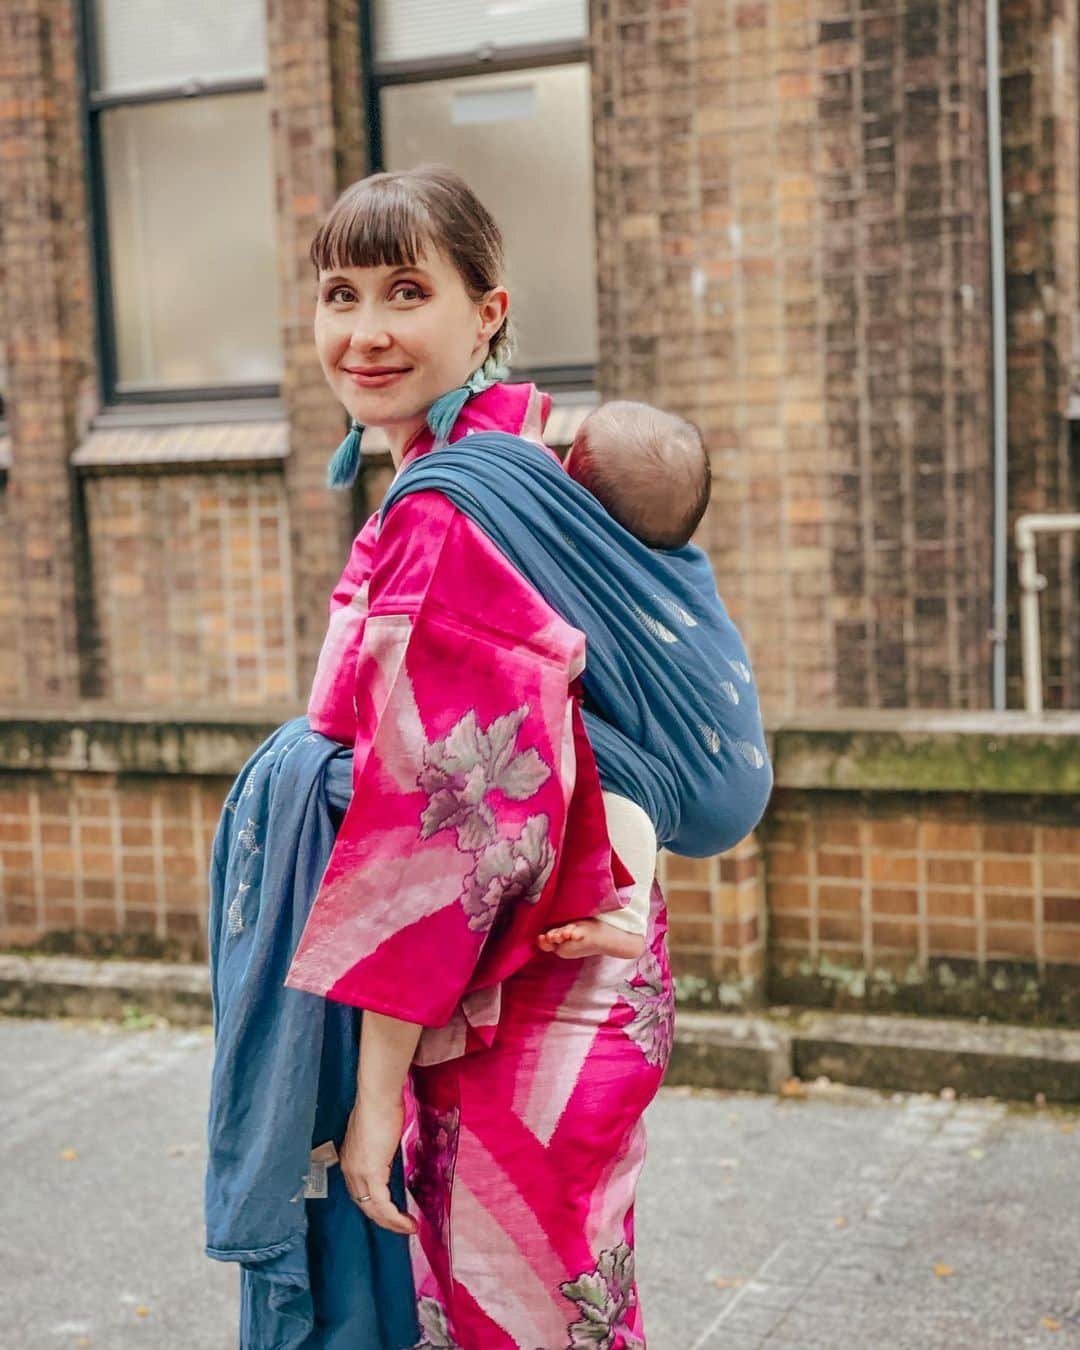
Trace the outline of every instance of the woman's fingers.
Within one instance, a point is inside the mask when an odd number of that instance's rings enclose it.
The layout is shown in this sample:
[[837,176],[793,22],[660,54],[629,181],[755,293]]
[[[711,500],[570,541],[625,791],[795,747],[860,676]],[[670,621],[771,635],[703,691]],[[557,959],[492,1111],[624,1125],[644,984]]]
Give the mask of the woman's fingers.
[[388,1187],[375,1183],[370,1193],[361,1192],[369,1196],[359,1207],[377,1225],[389,1231],[408,1236],[414,1235],[417,1230],[416,1222],[408,1215],[399,1210],[395,1205]]

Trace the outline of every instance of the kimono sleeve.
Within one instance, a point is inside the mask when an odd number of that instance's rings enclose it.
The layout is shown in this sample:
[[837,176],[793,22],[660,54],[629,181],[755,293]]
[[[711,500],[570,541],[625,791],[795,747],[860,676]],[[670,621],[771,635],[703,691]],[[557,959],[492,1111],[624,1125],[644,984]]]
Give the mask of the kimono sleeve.
[[[472,524],[438,494],[418,494],[401,501],[386,517],[375,556],[366,621],[356,671],[357,719],[353,795],[288,978],[288,985],[431,1027],[444,1025],[476,983],[482,956],[484,984],[494,985],[535,954],[535,935],[556,912],[557,864],[576,778],[574,704],[567,694],[571,665],[581,657],[582,636],[563,622]],[[616,905],[610,871],[593,908]]]

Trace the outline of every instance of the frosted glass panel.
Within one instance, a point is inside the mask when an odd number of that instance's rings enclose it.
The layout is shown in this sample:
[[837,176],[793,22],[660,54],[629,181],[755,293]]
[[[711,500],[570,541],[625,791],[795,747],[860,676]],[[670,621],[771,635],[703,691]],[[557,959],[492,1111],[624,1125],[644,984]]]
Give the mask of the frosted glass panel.
[[120,385],[124,389],[277,382],[281,368],[268,101],[262,92],[171,101],[109,110],[101,115],[110,241],[110,257]]
[[523,366],[592,363],[596,354],[595,249],[588,66],[571,64],[530,71],[386,87],[381,94],[386,167],[403,169],[426,161],[447,164],[462,174],[498,221],[504,237],[518,346],[515,364]]
[[382,61],[407,61],[473,52],[482,47],[494,46],[500,50],[516,46],[585,39],[588,32],[588,0],[375,0],[375,54]]
[[97,92],[118,93],[179,85],[189,80],[264,78],[267,66],[264,0],[95,0],[99,84]]

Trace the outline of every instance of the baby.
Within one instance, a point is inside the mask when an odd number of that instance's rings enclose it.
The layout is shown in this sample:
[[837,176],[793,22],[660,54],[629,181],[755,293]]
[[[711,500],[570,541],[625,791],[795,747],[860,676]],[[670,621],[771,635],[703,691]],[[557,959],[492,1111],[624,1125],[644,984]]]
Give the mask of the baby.
[[[602,405],[583,422],[564,465],[570,475],[595,496],[610,515],[641,542],[654,549],[674,550],[688,544],[708,505],[711,483],[709,458],[697,428],[683,419],[639,402],[615,401]],[[634,879],[628,904],[619,911],[550,928],[537,939],[541,949],[570,959],[604,955],[636,960],[644,951],[657,851],[655,828],[643,808],[625,798],[605,790],[603,797],[611,846]]]

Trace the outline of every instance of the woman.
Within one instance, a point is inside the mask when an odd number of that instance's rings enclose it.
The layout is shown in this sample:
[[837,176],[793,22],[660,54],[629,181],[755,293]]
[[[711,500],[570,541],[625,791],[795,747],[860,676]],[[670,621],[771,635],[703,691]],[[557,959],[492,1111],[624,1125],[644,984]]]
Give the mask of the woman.
[[[637,965],[607,958],[570,962],[536,950],[536,933],[556,922],[619,907],[616,883],[626,879],[608,844],[596,770],[574,694],[585,642],[519,575],[472,522],[440,493],[422,492],[403,499],[383,521],[362,531],[338,589],[308,713],[312,729],[355,746],[353,793],[288,983],[365,1009],[356,1103],[341,1150],[341,1168],[356,1203],[381,1227],[408,1234],[417,1226],[394,1202],[387,1185],[403,1125],[402,1089],[410,1069],[417,1110],[407,1164],[419,1216],[418,1296],[425,1345],[481,1350],[637,1346],[644,1342],[633,1271],[633,1200],[644,1153],[643,1112],[659,1085],[671,1046],[672,1002],[662,901],[655,891],[648,948]],[[419,170],[367,179],[344,193],[312,246],[319,279],[315,340],[328,382],[358,424],[382,426],[399,469],[435,447],[434,423],[450,441],[484,429],[540,440],[548,402],[530,386],[508,386],[496,380],[506,351],[508,306],[497,226],[462,181],[444,170]]]

